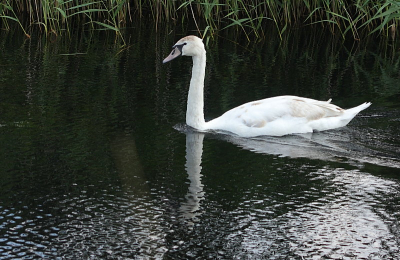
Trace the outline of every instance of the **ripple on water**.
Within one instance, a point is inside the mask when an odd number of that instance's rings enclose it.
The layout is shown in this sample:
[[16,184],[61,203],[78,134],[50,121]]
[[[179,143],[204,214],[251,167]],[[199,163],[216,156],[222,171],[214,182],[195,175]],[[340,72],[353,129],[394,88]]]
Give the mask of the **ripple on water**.
[[290,191],[275,189],[271,190],[270,183],[258,184],[243,193],[237,204],[228,201],[210,199],[218,190],[205,189],[199,208],[200,213],[190,227],[180,211],[179,202],[166,198],[164,192],[138,195],[131,191],[119,191],[111,196],[106,190],[89,197],[88,193],[77,194],[64,194],[57,197],[45,197],[38,199],[35,207],[8,208],[0,208],[0,258],[39,258],[98,259],[116,258],[123,259],[145,259],[151,257],[157,258],[178,259],[196,258],[203,259],[283,259],[287,258],[378,259],[395,259],[400,256],[398,239],[400,232],[397,216],[390,214],[399,210],[388,210],[390,204],[387,200],[398,195],[399,186],[397,182],[368,174],[355,170],[324,168],[301,174],[310,184],[298,189],[289,183]]
[[[293,257],[341,259],[345,258],[354,259],[392,259],[400,256],[397,240],[399,226],[396,220],[388,218],[385,208],[380,206],[389,197],[397,194],[398,183],[370,175],[354,170],[337,169],[328,174],[323,169],[313,173],[318,179],[325,178],[330,184],[320,191],[309,189],[301,196],[288,197],[288,202],[277,205],[269,205],[268,198],[265,197],[264,208],[253,209],[256,204],[249,200],[242,204],[243,209],[237,211],[238,229],[228,236],[232,240],[236,240],[239,245],[235,250],[234,256],[238,259],[263,256],[271,259],[285,257],[292,255]],[[254,214],[241,214],[248,209],[252,210]],[[277,209],[287,208],[280,215]],[[259,203],[259,199],[253,202]],[[275,215],[270,213],[275,211]]]
[[[86,196],[65,196],[57,199],[53,198],[52,210],[58,213],[52,214],[43,214],[42,206],[32,209],[22,210],[21,215],[16,216],[10,213],[14,209],[3,209],[0,213],[1,220],[0,231],[4,234],[0,241],[0,258],[49,258],[60,257],[68,259],[88,259],[111,258],[131,259],[141,256],[160,256],[166,251],[164,237],[164,228],[162,218],[162,209],[150,199],[145,197],[138,199],[133,195],[127,194],[121,197],[116,197],[105,195],[94,198]],[[23,216],[38,216],[40,214],[40,218],[27,219]],[[43,198],[45,205],[47,198]]]

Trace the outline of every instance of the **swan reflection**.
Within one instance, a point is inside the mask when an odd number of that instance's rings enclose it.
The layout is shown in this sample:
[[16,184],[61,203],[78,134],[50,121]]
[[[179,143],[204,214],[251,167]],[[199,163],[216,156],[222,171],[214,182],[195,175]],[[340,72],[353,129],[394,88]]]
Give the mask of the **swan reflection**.
[[314,160],[318,160],[338,162],[345,162],[353,166],[362,167],[364,163],[368,163],[388,167],[399,168],[399,158],[396,152],[388,150],[378,150],[370,148],[368,143],[357,142],[352,133],[349,129],[345,128],[344,129],[313,133],[292,135],[281,137],[271,137],[267,136],[250,139],[227,135],[220,137],[244,149],[259,153],[274,155],[293,158],[306,158]]
[[[204,211],[211,215],[215,211],[204,200],[205,195],[201,171],[204,137],[226,141],[252,152],[294,158],[304,158],[320,160],[339,161],[360,166],[352,169],[324,167],[320,169],[316,168],[307,174],[314,185],[306,186],[297,192],[286,194],[256,187],[259,192],[254,192],[251,188],[238,206],[227,213],[231,228],[225,240],[231,241],[224,246],[224,250],[231,252],[237,259],[248,258],[249,254],[253,256],[273,256],[272,251],[278,257],[287,255],[288,251],[295,256],[325,256],[333,258],[347,254],[354,257],[386,255],[388,251],[385,246],[395,240],[398,231],[393,232],[387,224],[390,220],[384,208],[379,206],[385,199],[395,196],[398,192],[398,182],[360,171],[365,161],[378,165],[389,158],[390,151],[383,155],[381,151],[368,148],[368,144],[354,137],[351,128],[307,135],[295,135],[276,138],[266,137],[251,139],[218,133],[203,133],[195,132],[185,126],[175,126],[176,129],[186,134],[186,169],[190,183],[185,199],[179,209],[179,213],[191,229]],[[398,157],[393,157],[392,167],[398,166]],[[392,248],[397,248],[397,243],[391,243]],[[205,226],[211,221],[204,218]],[[277,241],[286,241],[278,244]],[[210,193],[215,192],[210,188]],[[234,244],[234,248],[229,247]]]
[[176,125],[175,129],[186,134],[186,162],[185,167],[188,175],[189,185],[188,191],[185,197],[185,202],[181,204],[179,211],[182,217],[191,225],[196,221],[199,215],[201,215],[200,204],[204,197],[203,185],[201,181],[202,176],[201,172],[202,168],[203,139],[206,134],[209,138],[227,141],[241,148],[257,153],[293,158],[305,158],[315,160],[320,160],[338,162],[343,162],[355,166],[362,167],[365,162],[371,163],[377,165],[398,168],[398,158],[388,152],[385,154],[380,151],[379,152],[367,147],[367,144],[357,143],[353,137],[350,129],[344,128],[339,130],[297,135],[292,135],[281,137],[273,137],[267,136],[255,138],[243,138],[238,136],[219,133],[209,133],[197,132],[193,129],[184,125]]
[[[357,166],[363,163],[371,163],[376,165],[396,168],[400,168],[398,155],[396,151],[386,150],[379,150],[369,147],[367,139],[360,142],[354,135],[354,131],[348,127],[335,130],[303,134],[288,135],[280,137],[268,136],[263,136],[250,138],[246,138],[222,132],[208,132],[206,133],[209,138],[223,140],[231,143],[246,150],[252,151],[252,152],[291,158],[305,158],[315,160],[319,160],[339,162],[345,162]],[[185,125],[175,125],[175,129],[188,135],[201,135],[201,137],[187,137],[187,141],[186,147],[187,151],[187,157],[196,156],[201,159],[202,147],[202,142],[204,137],[204,133],[194,132],[196,130],[190,129]],[[188,145],[197,145],[199,150],[195,156],[194,152],[188,149]],[[197,142],[189,141],[190,139],[197,140]],[[195,149],[194,147],[189,149]],[[201,164],[201,160],[198,163]]]
[[185,202],[181,204],[179,211],[184,219],[191,225],[197,220],[197,216],[201,214],[199,211],[200,205],[200,201],[204,198],[203,185],[201,182],[201,176],[202,178],[201,169],[202,169],[201,165],[203,146],[204,133],[190,132],[186,132],[186,162],[185,167],[188,174],[188,178],[190,182],[187,195],[185,196],[186,200]]

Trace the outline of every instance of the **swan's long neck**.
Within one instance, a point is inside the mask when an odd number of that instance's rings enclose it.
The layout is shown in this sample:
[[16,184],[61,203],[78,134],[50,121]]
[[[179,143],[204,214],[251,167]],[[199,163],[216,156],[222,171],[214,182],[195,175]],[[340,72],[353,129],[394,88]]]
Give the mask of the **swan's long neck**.
[[200,130],[205,130],[204,109],[204,82],[206,62],[206,51],[204,50],[201,55],[197,55],[192,57],[193,61],[192,76],[189,89],[188,96],[186,117],[186,121],[187,125]]

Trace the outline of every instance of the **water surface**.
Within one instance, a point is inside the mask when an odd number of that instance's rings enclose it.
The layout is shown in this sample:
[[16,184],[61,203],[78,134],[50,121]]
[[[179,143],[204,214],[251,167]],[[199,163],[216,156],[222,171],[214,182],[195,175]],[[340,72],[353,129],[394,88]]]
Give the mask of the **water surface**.
[[297,95],[326,100],[332,97],[334,103],[345,108],[369,101],[374,104],[344,128],[312,134],[246,139],[218,133],[197,133],[184,124],[191,59],[184,57],[162,66],[162,59],[170,52],[170,46],[182,36],[178,33],[167,35],[149,30],[127,34],[128,47],[120,50],[113,38],[100,34],[78,36],[70,40],[24,40],[10,33],[0,38],[0,222],[0,259],[24,258],[99,259],[318,259],[394,259],[400,258],[400,200],[400,144],[399,140],[400,112],[399,49],[388,43],[373,43],[356,46],[336,42],[322,35],[296,33],[281,43],[278,38],[254,45],[236,44],[222,38],[209,45],[205,94],[205,116],[210,119],[237,105],[253,100],[276,95]]

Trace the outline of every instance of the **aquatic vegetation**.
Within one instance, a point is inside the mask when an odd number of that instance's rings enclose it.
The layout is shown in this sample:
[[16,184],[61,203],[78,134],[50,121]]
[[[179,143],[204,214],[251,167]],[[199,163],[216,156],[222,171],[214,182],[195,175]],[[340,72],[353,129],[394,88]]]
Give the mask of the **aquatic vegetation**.
[[86,27],[93,29],[105,29],[113,31],[122,38],[120,31],[127,23],[126,19],[130,19],[129,6],[129,1],[125,0],[99,1],[50,0],[34,1],[20,0],[14,1],[5,0],[0,3],[0,11],[1,25],[2,29],[9,29],[9,20],[14,21],[18,23],[26,35],[30,35],[25,31],[42,30],[48,35],[53,34],[57,36],[68,35],[73,28]]
[[0,14],[1,28],[6,30],[10,28],[9,22],[16,22],[25,34],[29,36],[28,32],[39,28],[47,34],[64,35],[77,28],[111,30],[122,38],[121,29],[133,26],[140,20],[153,21],[157,29],[168,23],[182,23],[195,22],[200,34],[206,34],[215,35],[218,31],[230,29],[244,34],[248,40],[267,37],[266,26],[271,23],[275,24],[280,37],[289,32],[288,28],[299,28],[309,25],[317,25],[330,30],[332,34],[343,38],[350,37],[356,40],[361,40],[372,34],[379,34],[392,39],[396,37],[396,30],[399,26],[400,10],[400,2],[393,0],[366,0],[348,1],[340,0],[336,1],[328,0],[230,0],[226,1],[218,0],[146,0],[84,0],[80,1],[74,0],[14,0],[16,1],[2,0],[0,4]]

